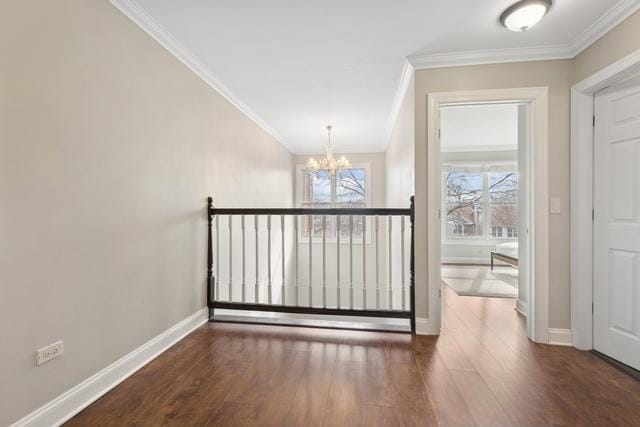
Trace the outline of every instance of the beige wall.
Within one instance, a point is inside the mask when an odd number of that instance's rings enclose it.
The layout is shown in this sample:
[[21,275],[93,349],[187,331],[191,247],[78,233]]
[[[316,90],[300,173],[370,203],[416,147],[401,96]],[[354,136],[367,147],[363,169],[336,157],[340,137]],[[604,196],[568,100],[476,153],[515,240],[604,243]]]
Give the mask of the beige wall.
[[[0,22],[0,263],[0,347],[3,351],[0,366],[0,425],[7,425],[64,392],[153,337],[205,306],[205,199],[211,194],[218,206],[290,206],[292,202],[292,155],[104,0],[23,1],[4,2]],[[36,369],[34,350],[60,339],[65,341],[65,355]]]
[[399,113],[392,131],[390,141],[385,154],[386,168],[386,187],[394,191],[386,191],[386,207],[405,207],[414,191],[415,172],[414,153],[415,125],[415,80],[412,76],[405,95],[402,101]]
[[570,328],[569,249],[569,144],[570,136],[569,99],[572,80],[572,63],[568,60],[456,67],[416,71],[415,80],[415,135],[416,241],[416,305],[418,317],[426,317],[427,305],[426,283],[427,279],[426,199],[427,125],[427,94],[433,92],[547,86],[549,90],[549,151],[550,197],[560,197],[562,213],[558,215],[550,215],[549,231],[550,245],[549,261],[550,265],[550,288],[549,325],[553,328]]
[[[550,216],[550,251],[549,255],[550,275],[549,328],[570,328],[569,243],[569,193],[570,89],[572,85],[640,48],[640,11],[630,17],[572,60],[534,62],[457,67],[416,71],[415,82],[415,108],[416,226],[416,257],[426,258],[426,99],[428,93],[433,92],[538,86],[547,86],[549,90],[549,123],[550,163],[549,167],[550,197],[560,197],[562,204],[562,214]],[[426,263],[417,262],[416,282],[418,317],[426,313]],[[389,188],[394,184],[388,181]]]
[[574,75],[573,82],[576,83],[593,74],[599,70],[633,52],[640,49],[640,10],[632,15],[580,54],[574,60]]

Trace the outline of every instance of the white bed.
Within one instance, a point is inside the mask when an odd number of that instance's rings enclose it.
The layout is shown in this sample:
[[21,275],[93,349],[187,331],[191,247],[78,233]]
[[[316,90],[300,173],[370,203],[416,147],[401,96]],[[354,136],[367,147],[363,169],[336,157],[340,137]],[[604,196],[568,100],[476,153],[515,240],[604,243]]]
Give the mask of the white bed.
[[506,242],[496,245],[495,251],[491,251],[491,271],[494,267],[494,259],[497,259],[517,268],[518,264],[518,242]]

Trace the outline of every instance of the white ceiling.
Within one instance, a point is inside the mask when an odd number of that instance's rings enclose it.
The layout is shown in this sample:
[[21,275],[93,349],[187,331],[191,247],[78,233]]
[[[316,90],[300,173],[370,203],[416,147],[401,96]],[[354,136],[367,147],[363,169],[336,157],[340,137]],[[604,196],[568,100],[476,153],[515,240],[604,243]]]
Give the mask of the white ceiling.
[[441,147],[443,152],[464,152],[518,150],[518,104],[496,104],[457,106],[443,107],[440,112],[441,120]]
[[329,0],[315,1],[293,0],[180,0],[110,0],[118,7],[138,16],[137,22],[172,51],[182,51],[183,61],[215,84],[222,93],[273,135],[293,153],[316,153],[322,151],[326,139],[325,124],[333,124],[336,152],[367,152],[385,150],[388,138],[387,131],[406,57],[430,60],[430,55],[479,50],[530,47],[567,46],[616,5],[634,3],[638,0],[556,0],[547,18],[527,33],[512,33],[498,24],[499,14],[516,0]]

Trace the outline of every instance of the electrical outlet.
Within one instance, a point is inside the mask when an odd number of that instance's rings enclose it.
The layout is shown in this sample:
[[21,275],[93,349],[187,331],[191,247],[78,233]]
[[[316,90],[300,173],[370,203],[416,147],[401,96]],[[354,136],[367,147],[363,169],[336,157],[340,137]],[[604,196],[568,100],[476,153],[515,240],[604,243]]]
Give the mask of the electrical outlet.
[[63,341],[59,341],[38,350],[37,349],[36,366],[38,366],[51,360],[62,355],[64,349],[63,345]]

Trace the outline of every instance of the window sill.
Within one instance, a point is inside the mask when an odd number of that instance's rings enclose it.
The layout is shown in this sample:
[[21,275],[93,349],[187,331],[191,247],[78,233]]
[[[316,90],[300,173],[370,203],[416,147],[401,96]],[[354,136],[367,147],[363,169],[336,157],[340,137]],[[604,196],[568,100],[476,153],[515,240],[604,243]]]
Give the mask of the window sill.
[[516,242],[518,241],[518,238],[504,238],[502,239],[494,239],[490,240],[480,239],[449,239],[443,240],[442,245],[472,245],[483,246],[496,245],[501,243]]

